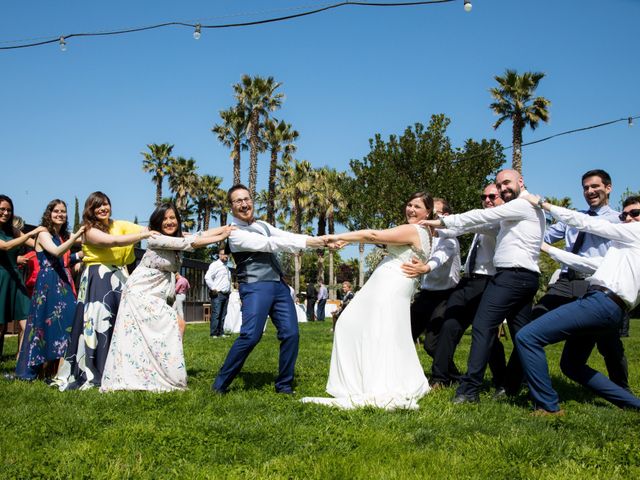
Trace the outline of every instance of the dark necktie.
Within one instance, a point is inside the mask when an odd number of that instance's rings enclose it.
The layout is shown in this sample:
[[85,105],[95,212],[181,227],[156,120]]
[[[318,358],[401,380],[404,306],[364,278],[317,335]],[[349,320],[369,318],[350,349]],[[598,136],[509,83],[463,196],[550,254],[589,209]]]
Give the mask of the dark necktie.
[[468,271],[469,275],[473,274],[475,268],[478,250],[480,245],[480,238],[478,234],[474,238],[475,242],[472,247],[470,251],[467,266],[468,264]]
[[[578,255],[584,243],[586,235],[586,232],[580,231],[577,236],[573,246],[571,250],[571,253]],[[572,280],[576,278],[576,271],[569,268],[567,272],[568,276]],[[597,216],[597,212],[590,210],[586,212],[589,216]]]

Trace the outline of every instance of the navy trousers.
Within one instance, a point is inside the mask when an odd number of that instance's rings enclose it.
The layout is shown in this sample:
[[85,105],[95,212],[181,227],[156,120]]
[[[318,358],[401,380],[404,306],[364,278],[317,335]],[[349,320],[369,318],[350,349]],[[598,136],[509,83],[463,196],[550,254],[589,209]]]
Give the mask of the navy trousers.
[[328,299],[319,299],[317,303],[316,312],[316,320],[320,321],[324,321],[325,319],[325,307],[327,300]]
[[230,293],[219,292],[214,295],[210,293],[211,305],[210,332],[210,336],[222,336],[224,333],[224,321],[226,316]]
[[213,384],[213,389],[225,393],[233,380],[240,371],[247,357],[260,340],[262,336],[267,317],[270,316],[277,331],[277,336],[280,342],[279,367],[279,374],[276,379],[275,386],[276,391],[282,393],[292,392],[295,364],[298,355],[299,339],[297,316],[289,288],[284,282],[263,281],[250,283],[240,283],[239,290],[242,306],[242,324],[240,334],[232,346]]
[[[456,392],[467,396],[477,396],[481,388],[491,349],[497,336],[500,324],[506,319],[512,338],[530,321],[531,304],[538,287],[539,274],[533,271],[521,268],[506,269],[498,268],[496,274],[490,281],[483,294],[473,321],[472,340],[467,367],[467,372],[462,378],[461,383]],[[514,349],[508,362],[504,387],[510,393],[516,392],[523,380],[522,369],[515,344]]]
[[566,340],[561,359],[561,368],[564,374],[573,380],[589,388],[597,394],[618,406],[640,409],[640,399],[587,365],[588,359],[595,345],[594,336],[601,334],[607,335],[620,329],[625,313],[617,304],[602,292],[590,292],[583,298],[554,309],[523,328],[515,337],[517,347],[535,406],[551,412],[560,410],[558,395],[552,386],[544,346]]

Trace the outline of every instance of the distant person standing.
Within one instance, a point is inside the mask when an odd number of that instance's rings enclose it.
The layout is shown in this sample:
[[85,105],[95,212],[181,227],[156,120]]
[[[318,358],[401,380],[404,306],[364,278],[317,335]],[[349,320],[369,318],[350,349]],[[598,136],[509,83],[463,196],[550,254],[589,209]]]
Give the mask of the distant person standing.
[[328,290],[324,284],[322,280],[319,280],[319,286],[317,300],[316,319],[319,321],[325,321],[325,306],[328,299]]
[[176,298],[173,306],[177,313],[178,317],[178,321],[181,334],[184,334],[185,326],[184,305],[186,301],[186,295],[187,291],[191,288],[189,283],[187,279],[178,272],[176,272],[175,277],[175,292]]
[[306,310],[307,320],[310,322],[314,321],[314,309],[316,300],[317,292],[313,283],[308,281],[306,292]]
[[231,274],[227,265],[228,257],[223,247],[218,251],[218,258],[210,265],[205,277],[205,281],[209,289],[209,293],[211,301],[210,337],[216,338],[224,336],[224,320],[226,315],[231,289]]

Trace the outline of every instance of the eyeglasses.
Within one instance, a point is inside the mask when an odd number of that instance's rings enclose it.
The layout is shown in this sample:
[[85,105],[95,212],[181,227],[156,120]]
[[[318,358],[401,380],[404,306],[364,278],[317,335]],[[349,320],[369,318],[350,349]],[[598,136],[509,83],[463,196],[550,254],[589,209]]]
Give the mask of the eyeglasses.
[[622,212],[619,216],[620,221],[625,221],[628,215],[629,216],[633,218],[637,218],[640,214],[640,209],[633,209],[631,210]]
[[244,197],[246,198],[237,199],[232,201],[231,203],[236,206],[239,206],[245,203],[248,205],[252,204],[252,199],[248,197]]
[[492,201],[493,201],[499,196],[496,194],[481,194],[480,197],[481,201],[485,201],[487,198]]
[[8,214],[12,213],[12,209],[10,208],[0,208],[0,213],[10,213]]

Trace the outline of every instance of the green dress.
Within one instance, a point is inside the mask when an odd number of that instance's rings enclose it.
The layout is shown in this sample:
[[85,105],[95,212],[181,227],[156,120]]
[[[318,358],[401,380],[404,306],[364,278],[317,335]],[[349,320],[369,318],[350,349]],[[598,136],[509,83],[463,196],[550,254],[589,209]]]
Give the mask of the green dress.
[[[30,303],[30,299],[25,288],[22,278],[22,274],[18,271],[17,264],[17,257],[21,247],[16,247],[8,251],[4,251],[0,250],[0,325],[16,320],[25,320],[28,314]],[[13,238],[0,231],[0,238],[4,241],[11,241]]]

